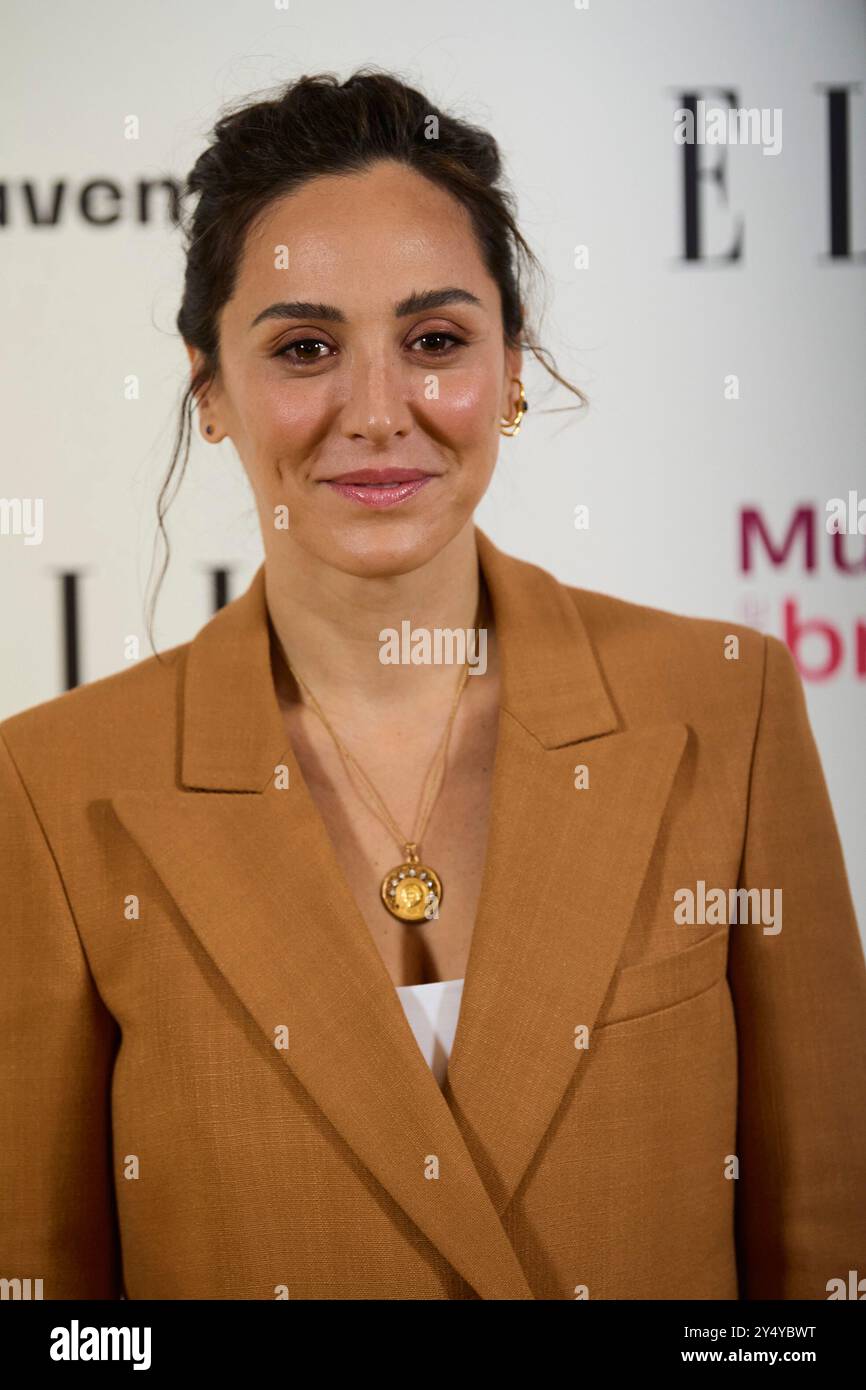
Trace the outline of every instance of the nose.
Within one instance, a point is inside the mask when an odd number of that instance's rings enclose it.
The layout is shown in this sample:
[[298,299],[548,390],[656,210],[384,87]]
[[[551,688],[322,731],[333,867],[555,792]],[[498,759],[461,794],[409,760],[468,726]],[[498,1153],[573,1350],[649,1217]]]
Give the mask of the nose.
[[393,438],[406,436],[412,429],[413,419],[406,394],[407,384],[403,373],[398,366],[385,358],[378,356],[355,361],[352,365],[349,395],[341,414],[341,427],[345,438],[353,440],[365,440],[379,448]]

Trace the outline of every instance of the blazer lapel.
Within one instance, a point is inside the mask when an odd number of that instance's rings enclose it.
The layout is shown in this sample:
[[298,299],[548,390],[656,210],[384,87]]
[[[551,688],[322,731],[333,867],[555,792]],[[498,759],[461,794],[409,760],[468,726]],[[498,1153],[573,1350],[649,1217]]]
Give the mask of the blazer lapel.
[[[583,1050],[575,1049],[575,1030],[583,1024],[591,1031],[618,962],[687,737],[686,725],[674,721],[634,731],[622,730],[573,598],[550,574],[534,566],[516,565],[477,530],[480,561],[487,580],[502,660],[502,701],[486,863],[458,1022],[444,1091],[496,1211],[502,1216],[571,1083],[579,1084]],[[588,769],[589,786],[577,790],[574,776],[579,765]]]
[[[544,750],[516,721],[506,719],[502,732],[487,861],[445,1091],[496,1211],[502,1215],[571,1084],[580,1084],[583,1050],[576,1050],[575,1033],[580,1024],[591,1030],[608,990],[627,933],[687,732],[681,723]],[[590,788],[575,790],[575,767],[581,763],[589,768]]]
[[[482,1298],[532,1298],[531,1291],[438,1085],[418,1049],[375,943],[350,897],[340,869],[288,754],[292,788],[249,795],[172,791],[157,795],[127,790],[112,798],[116,813],[153,865],[212,960],[262,1031],[264,1046],[277,1044],[280,1029],[288,1029],[288,1045],[278,1053],[339,1134],[393,1198]],[[425,1177],[432,1158],[438,1165],[438,1177]]]
[[[273,686],[263,565],[244,595],[217,613],[185,651],[179,786],[160,791],[122,790],[112,800],[117,815],[153,866],[201,943],[272,1046],[286,1027],[289,1045],[278,1054],[360,1160],[473,1289],[484,1299],[528,1299],[534,1297],[501,1218],[580,1064],[573,1030],[594,1023],[622,946],[687,734],[679,723],[633,733],[622,731],[573,600],[549,574],[504,555],[476,528],[481,567],[489,589],[502,661],[502,690],[487,859],[455,1041],[444,1094],[421,1056],[377,947],[357,908],[289,743]],[[590,768],[590,790],[574,789],[575,764]],[[274,776],[280,765],[288,769],[289,787],[281,791]]]

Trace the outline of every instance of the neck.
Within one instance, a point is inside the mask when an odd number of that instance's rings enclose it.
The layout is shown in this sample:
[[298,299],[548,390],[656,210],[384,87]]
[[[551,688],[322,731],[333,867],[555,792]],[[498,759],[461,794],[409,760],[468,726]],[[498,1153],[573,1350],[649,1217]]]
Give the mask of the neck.
[[284,706],[304,698],[288,667],[294,668],[327,713],[352,715],[356,722],[363,708],[375,712],[376,718],[411,707],[416,713],[440,711],[454,693],[461,671],[454,664],[383,663],[380,658],[382,629],[402,631],[401,624],[408,620],[414,630],[487,628],[489,662],[492,622],[485,589],[481,581],[473,524],[471,520],[451,542],[427,563],[408,574],[369,578],[345,574],[295,546],[279,564],[266,563],[265,580],[267,604],[275,642],[275,681],[279,699]]

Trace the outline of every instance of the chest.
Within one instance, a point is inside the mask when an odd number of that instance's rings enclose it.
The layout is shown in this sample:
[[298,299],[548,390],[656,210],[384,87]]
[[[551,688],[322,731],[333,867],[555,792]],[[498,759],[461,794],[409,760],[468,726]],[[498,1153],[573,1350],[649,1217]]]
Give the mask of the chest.
[[[420,923],[407,923],[389,914],[381,899],[382,878],[404,858],[401,846],[371,808],[370,793],[360,794],[328,733],[311,712],[295,705],[283,712],[292,747],[345,884],[395,986],[412,985],[464,978],[479,901],[486,853],[499,704],[489,699],[477,699],[454,724],[445,777],[418,849],[420,859],[437,873],[443,886],[438,918]],[[416,745],[401,737],[390,751],[384,745],[362,757],[359,745],[356,755],[406,838],[413,838],[417,829],[417,812],[431,753],[429,739]]]

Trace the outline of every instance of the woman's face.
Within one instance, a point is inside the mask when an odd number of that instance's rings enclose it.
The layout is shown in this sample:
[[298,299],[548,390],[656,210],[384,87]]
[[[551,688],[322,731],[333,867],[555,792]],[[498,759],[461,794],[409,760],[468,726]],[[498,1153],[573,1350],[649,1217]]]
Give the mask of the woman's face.
[[[271,205],[248,233],[234,291],[219,322],[221,371],[202,402],[201,421],[213,425],[212,439],[231,436],[255,493],[267,557],[295,545],[344,572],[365,576],[407,573],[434,557],[466,525],[488,486],[498,453],[500,418],[513,416],[522,355],[504,344],[499,288],[484,267],[466,211],[452,197],[404,165],[384,160],[363,174],[319,177]],[[385,488],[335,482],[363,469],[408,472]]]

